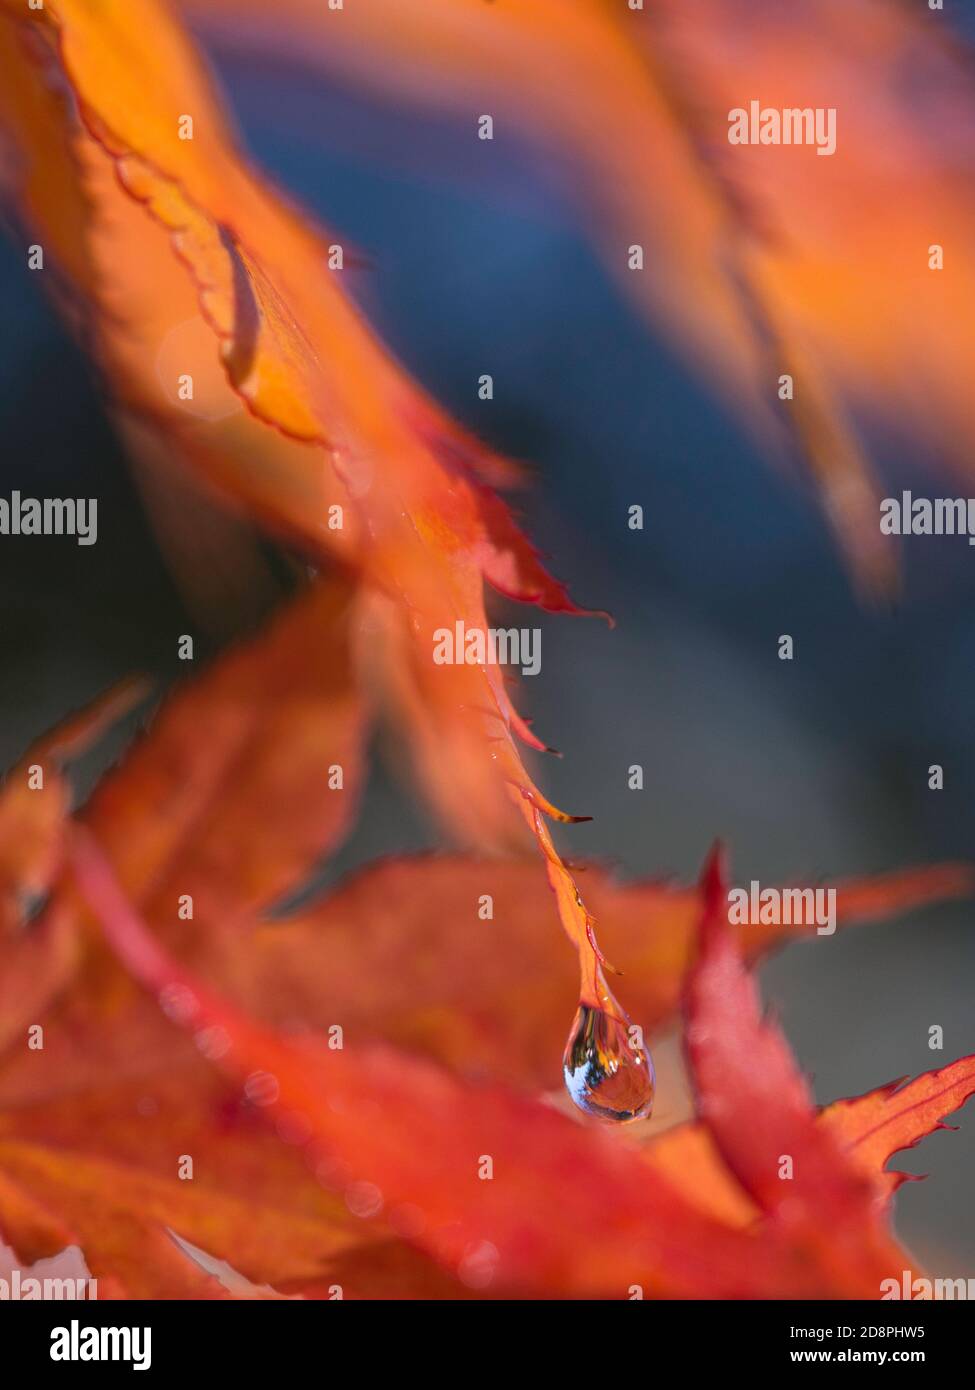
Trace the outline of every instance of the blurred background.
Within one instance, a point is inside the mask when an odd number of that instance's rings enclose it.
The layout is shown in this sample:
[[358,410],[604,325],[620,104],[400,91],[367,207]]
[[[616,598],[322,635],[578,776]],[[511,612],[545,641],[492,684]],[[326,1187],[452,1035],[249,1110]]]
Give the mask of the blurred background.
[[[965,542],[912,537],[903,547],[903,595],[894,609],[867,608],[854,594],[804,473],[769,467],[728,411],[701,387],[625,299],[594,253],[559,173],[506,131],[473,153],[468,120],[417,111],[321,75],[211,47],[211,55],[251,153],[282,184],[370,258],[347,281],[381,333],[417,377],[486,441],[532,465],[536,485],[517,500],[527,527],[580,602],[612,610],[619,624],[542,617],[542,674],[522,683],[520,705],[564,757],[535,768],[556,804],[596,818],[559,838],[570,856],[604,858],[626,875],[694,875],[715,836],[730,845],[736,879],[816,881],[972,855],[975,795],[975,556]],[[132,669],[173,677],[176,633],[195,630],[161,558],[90,369],[51,311],[18,246],[0,243],[0,291],[6,311],[0,362],[4,493],[100,498],[98,545],[86,549],[56,537],[0,540],[4,675],[0,688],[2,759],[8,767],[34,735]],[[975,1051],[975,906],[963,903],[791,947],[762,971],[763,984],[824,1104]],[[932,1176],[900,1191],[897,1229],[932,1274],[975,1277],[975,1126],[970,1117],[959,1135],[936,1134],[897,1165]],[[438,844],[437,833],[411,798],[377,771],[357,831],[324,880],[378,854]],[[927,495],[957,495],[956,483],[938,485],[929,461],[890,449],[877,463],[884,479]],[[495,400],[477,400],[480,373],[495,375]],[[929,764],[945,767],[944,791],[928,790]],[[644,790],[627,789],[630,764],[644,765]],[[778,636],[794,637],[795,660],[778,660]],[[644,506],[644,531],[627,529],[630,505]],[[928,1051],[928,1029],[944,1028],[944,1052]],[[499,620],[537,622],[497,604]],[[953,21],[975,40],[975,16]]]

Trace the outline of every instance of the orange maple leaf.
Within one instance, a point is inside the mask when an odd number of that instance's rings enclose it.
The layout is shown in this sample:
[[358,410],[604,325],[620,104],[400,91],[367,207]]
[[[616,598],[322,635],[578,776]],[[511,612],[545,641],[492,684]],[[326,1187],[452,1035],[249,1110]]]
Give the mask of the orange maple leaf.
[[[969,477],[974,421],[969,383],[974,353],[975,279],[971,257],[956,251],[940,270],[928,267],[932,252],[972,246],[975,205],[967,169],[975,142],[975,114],[965,45],[928,21],[926,10],[881,0],[808,0],[786,7],[769,0],[656,0],[639,11],[611,0],[512,0],[491,7],[480,0],[427,0],[420,13],[396,0],[372,0],[336,18],[314,0],[279,0],[271,14],[258,0],[179,0],[218,42],[246,51],[258,47],[418,104],[469,113],[472,89],[526,139],[569,167],[580,208],[620,283],[776,458],[789,455],[790,438],[798,440],[821,491],[826,514],[854,574],[865,589],[890,591],[896,580],[896,557],[879,526],[880,483],[866,443],[876,411],[963,478]],[[835,150],[825,159],[808,148],[729,144],[729,114],[760,95],[764,109],[833,109],[838,121]],[[778,399],[781,377],[793,378],[794,398]],[[909,57],[912,82],[901,80]]]
[[[496,471],[493,461],[416,388],[376,341],[326,265],[325,242],[254,176],[239,155],[193,47],[160,0],[104,4],[96,12],[78,0],[52,0],[32,24],[33,38],[48,32],[57,44],[46,56],[71,87],[85,128],[82,134],[63,103],[64,131],[75,145],[81,188],[71,203],[94,201],[93,261],[106,234],[118,243],[111,212],[120,195],[144,210],[142,217],[171,234],[172,250],[195,290],[201,314],[215,335],[228,383],[262,424],[260,450],[269,431],[316,447],[274,455],[276,464],[303,474],[333,469],[345,501],[335,504],[357,517],[354,563],[370,588],[393,606],[395,630],[386,635],[400,704],[415,731],[435,729],[454,766],[455,788],[437,778],[431,788],[449,798],[447,809],[469,834],[488,843],[512,839],[512,801],[537,839],[556,898],[562,925],[578,951],[581,1001],[622,1030],[626,1016],[607,985],[590,915],[553,842],[544,817],[572,820],[547,801],[529,777],[514,743],[516,737],[542,747],[513,709],[498,668],[490,663],[434,665],[435,636],[460,624],[485,634],[484,580],[494,580],[510,594],[565,611],[578,611],[479,479]],[[77,287],[95,315],[109,367],[120,371],[116,389],[128,408],[137,407],[142,429],[154,413],[144,365],[110,319],[86,263]],[[258,488],[245,459],[221,454],[218,482],[263,521],[267,476]],[[326,549],[327,514],[290,507],[283,524],[316,550]],[[58,96],[30,94],[48,117],[37,129],[21,120],[14,128],[28,149],[55,136],[58,122],[48,109]],[[650,1099],[648,1058],[623,1042],[619,1057]],[[111,260],[113,280],[127,294],[126,267],[142,253],[142,242],[129,239],[125,254]],[[24,201],[31,210],[49,211],[28,171]],[[181,139],[181,112],[193,107],[194,139]],[[287,497],[308,496],[306,484],[292,484]],[[149,283],[144,264],[136,277],[144,297]],[[200,461],[193,444],[183,454],[187,465]],[[280,497],[270,515],[271,525],[282,522]],[[143,55],[140,67],[124,58],[132,50]],[[155,286],[150,299],[157,315],[162,308]],[[106,190],[110,172],[122,189]]]
[[[200,1275],[164,1233],[170,1229],[260,1286],[325,1297],[337,1281],[355,1297],[390,1285],[455,1297],[490,1276],[491,1287],[547,1291],[543,1270],[492,1270],[493,1256],[447,1252],[421,1240],[414,1256],[393,1254],[398,1216],[383,1237],[364,1224],[374,1144],[383,1155],[386,1195],[400,1183],[407,1208],[426,1195],[396,1166],[418,1123],[440,1132],[458,1106],[470,1113],[479,1153],[502,1153],[521,1173],[518,1190],[499,1188],[515,1209],[540,1181],[556,1191],[514,1139],[526,1123],[540,1144],[567,1145],[596,1187],[611,1180],[588,1136],[546,1110],[536,1136],[535,1102],[498,1091],[495,1114],[482,1117],[483,1085],[492,1078],[530,1093],[555,1085],[560,1022],[572,990],[571,972],[539,924],[549,894],[543,873],[531,862],[426,857],[378,865],[290,920],[262,923],[254,917],[297,886],[347,824],[348,810],[328,802],[356,791],[326,793],[320,771],[340,750],[351,767],[364,725],[342,654],[349,608],[344,587],[319,584],[255,638],[170,697],[148,732],[106,777],[80,817],[104,839],[117,873],[153,925],[155,940],[177,952],[197,978],[187,986],[168,962],[167,1007],[181,1017],[182,990],[220,992],[215,1014],[195,1022],[192,1046],[89,935],[69,877],[58,882],[46,911],[6,947],[5,978],[23,984],[38,966],[33,944],[56,924],[73,971],[45,981],[61,995],[30,1014],[0,1015],[8,1046],[0,1072],[0,1226],[27,1260],[79,1243],[92,1273],[133,1296],[193,1296]],[[382,1120],[383,1139],[349,1133],[341,1109],[328,1129],[328,1153],[352,1146],[353,1191],[333,1197],[303,1160],[305,1132],[271,1080],[281,1047],[328,1033],[339,1022],[354,1056],[346,1084],[355,1087],[355,1056],[375,1058],[378,1088],[410,1075],[446,1102]],[[654,1027],[672,1014],[701,904],[700,892],[656,883],[617,887],[602,870],[586,871],[605,926]],[[779,1277],[807,1292],[824,1276],[774,1252],[765,1285],[734,1284],[729,1266],[711,1278],[671,1269],[662,1247],[631,1253],[624,1239],[602,1273],[587,1270],[585,1222],[572,1271],[551,1290],[611,1292],[626,1277],[631,1257],[663,1292],[770,1292]],[[847,923],[969,888],[968,872],[948,867],[868,881],[840,890],[839,920]],[[748,1200],[718,1162],[701,1197],[673,1174],[660,1199],[683,1192],[671,1222],[709,1208],[707,1196],[730,1184],[739,1207]],[[455,927],[487,886],[496,904],[491,930],[460,940]],[[225,1082],[212,1073],[239,1025],[253,1049]],[[203,1201],[188,1201],[174,1171],[180,1155],[192,1155]],[[44,1018],[45,1048],[25,1051],[16,1033],[38,1014]],[[304,663],[311,634],[319,634],[334,660]],[[774,943],[743,928],[740,934],[752,957]],[[462,1165],[450,1199],[461,1206],[472,1197]],[[194,917],[180,917],[179,889],[194,889]],[[264,731],[277,758],[250,758]],[[684,1234],[710,1240],[715,1232],[695,1219]],[[241,1231],[248,1199],[256,1209],[254,1230]],[[516,1209],[505,1219],[517,1232],[530,1217]],[[264,1112],[280,1121],[276,1138],[259,1123]],[[19,772],[7,792],[12,807],[20,801]],[[299,1045],[295,1065],[306,1066],[308,1045]],[[660,1162],[652,1143],[638,1161]],[[529,1223],[555,1219],[545,1205]],[[418,1053],[450,1069],[434,1072]],[[428,1258],[448,1264],[439,1276]]]
[[[155,996],[171,1020],[191,1032],[214,1065],[237,1083],[262,1078],[264,1112],[303,1154],[321,1182],[340,1191],[359,1217],[382,1217],[470,1285],[531,1292],[620,1296],[635,1284],[658,1295],[745,1296],[774,1276],[779,1294],[877,1297],[883,1280],[906,1266],[906,1258],[885,1232],[873,1184],[809,1107],[784,1043],[758,1020],[744,985],[743,967],[714,911],[720,883],[714,873],[705,883],[701,961],[690,976],[690,1050],[703,1101],[702,1118],[734,1174],[765,1215],[745,1231],[687,1198],[660,1172],[650,1185],[641,1155],[600,1130],[582,1130],[550,1111],[491,1086],[466,1088],[441,1069],[375,1045],[332,1051],[317,1037],[291,1039],[252,1022],[170,959],[130,908],[93,840],[76,838],[72,856],[81,889],[126,968]],[[794,1149],[799,1178],[788,1201],[775,1186],[783,1143]],[[505,1181],[477,1184],[475,1170],[487,1153]],[[758,1131],[749,1104],[753,1090],[769,1107]],[[715,1087],[719,1074],[735,1082],[745,1105]],[[715,1014],[737,1005],[737,1030]],[[840,1223],[829,1240],[821,1223]],[[747,1060],[757,1049],[760,1065],[749,1070]]]
[[[0,0],[0,55],[14,66],[0,109],[15,157],[2,178],[54,253],[54,291],[110,379],[123,435],[157,481],[169,471],[281,538],[330,577],[317,577],[259,638],[228,653],[200,680],[181,688],[76,818],[60,764],[112,715],[113,699],[43,743],[15,769],[0,801],[0,1045],[0,1228],[26,1261],[76,1245],[111,1294],[143,1297],[328,1296],[338,1279],[363,1295],[407,1286],[414,1294],[624,1297],[635,1286],[657,1296],[871,1296],[907,1262],[887,1231],[891,1152],[916,1142],[973,1091],[972,1061],[817,1112],[783,1036],[762,1019],[742,962],[776,945],[782,929],[730,931],[717,862],[699,889],[615,884],[593,867],[587,908],[544,819],[567,820],[528,778],[515,739],[541,749],[490,663],[435,667],[430,647],[441,629],[486,629],[485,586],[554,611],[579,613],[491,489],[518,474],[448,419],[379,344],[328,264],[328,238],[268,187],[245,162],[197,52],[162,0],[49,0],[37,14]],[[873,486],[827,355],[835,310],[810,293],[837,228],[818,240],[801,226],[791,261],[755,234],[700,151],[708,121],[727,98],[724,26],[734,0],[707,0],[704,27],[661,5],[667,45],[692,49],[709,76],[707,102],[689,112],[659,69],[659,41],[643,46],[599,0],[499,7],[434,0],[425,34],[463,12],[470,34],[501,33],[500,82],[523,97],[535,86],[546,139],[562,134],[622,197],[611,216],[649,217],[664,273],[646,277],[653,311],[668,316],[762,423],[768,337],[804,385],[796,419],[842,527],[866,518]],[[349,829],[363,775],[363,746],[381,690],[409,734],[429,792],[453,826],[481,845],[510,845],[522,813],[542,860],[429,859],[380,865],[286,922],[265,918]],[[555,1082],[559,1023],[571,983],[536,926],[551,908],[550,889],[579,958],[581,1006],[566,1069],[582,1109],[643,1117],[653,1093],[648,1055],[606,984],[596,922],[619,953],[649,1029],[669,1024],[686,985],[688,1058],[701,1118],[641,1145],[560,1114],[537,1094]],[[847,922],[972,888],[968,868],[951,865],[847,885],[838,915]],[[505,915],[458,961],[442,929],[487,889]],[[897,385],[900,363],[875,349],[872,323],[857,357],[872,387]],[[381,47],[404,37],[376,9],[348,37]],[[571,76],[594,71],[597,121],[579,120]],[[194,409],[171,390],[174,361],[193,363]],[[482,53],[464,37],[432,61],[482,65]],[[853,558],[874,581],[887,578],[887,558],[872,544]],[[246,1285],[205,1272],[186,1245],[229,1263]],[[672,203],[662,211],[647,171],[651,146]],[[48,1030],[43,1050],[18,1045],[27,1020]],[[531,55],[544,34],[551,61],[541,85]],[[756,81],[776,55],[780,32],[749,68]],[[858,224],[842,188],[834,200],[842,230]],[[192,1155],[198,1186],[185,1189],[172,1170]],[[924,322],[937,330],[944,305],[933,295]],[[945,210],[964,224],[969,204],[960,194]],[[499,1167],[494,1182],[477,1181],[485,1157]],[[779,187],[762,189],[768,208],[781,213]],[[842,178],[864,155],[856,139]],[[843,28],[835,3],[815,7]]]

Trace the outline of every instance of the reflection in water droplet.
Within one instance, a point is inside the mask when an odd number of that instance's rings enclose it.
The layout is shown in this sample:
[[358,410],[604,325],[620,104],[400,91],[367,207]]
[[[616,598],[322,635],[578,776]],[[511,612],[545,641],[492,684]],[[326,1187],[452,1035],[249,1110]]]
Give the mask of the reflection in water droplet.
[[564,1081],[569,1095],[579,1108],[602,1119],[618,1122],[625,1122],[648,1117],[653,1107],[655,1084],[653,1065],[648,1053],[639,1045],[631,1045],[626,1019],[615,1018],[603,1010],[580,1004],[575,1017],[563,1058]]

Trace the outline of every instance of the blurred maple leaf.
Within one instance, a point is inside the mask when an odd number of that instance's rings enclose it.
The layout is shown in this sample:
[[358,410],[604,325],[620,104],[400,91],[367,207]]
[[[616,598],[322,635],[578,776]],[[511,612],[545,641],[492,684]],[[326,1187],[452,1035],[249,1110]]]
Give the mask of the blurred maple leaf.
[[[335,506],[355,519],[337,552],[370,589],[372,644],[425,770],[448,761],[452,776],[426,778],[454,831],[484,845],[512,844],[518,839],[515,806],[538,842],[559,904],[561,922],[578,951],[581,1001],[621,1022],[626,1015],[608,987],[590,916],[546,826],[545,816],[569,822],[534,786],[515,747],[515,738],[543,747],[513,709],[499,669],[490,663],[437,666],[431,659],[435,634],[462,622],[468,630],[486,632],[485,579],[515,597],[561,611],[579,612],[482,480],[511,471],[458,428],[410,381],[371,334],[328,267],[327,242],[251,172],[239,155],[197,53],[165,5],[156,0],[90,6],[78,0],[54,0],[26,22],[5,24],[3,38],[22,70],[8,103],[8,125],[23,162],[12,182],[22,205],[57,249],[65,229],[84,223],[87,256],[63,260],[117,397],[158,466],[152,435],[161,428],[188,468],[197,467],[262,523],[285,530],[321,559],[336,558],[328,518]],[[254,442],[230,449],[222,406],[206,407],[220,417],[217,435],[188,431],[182,408],[168,404],[147,369],[175,321],[169,290],[175,268],[216,340],[228,385],[251,410]],[[49,155],[65,178],[65,191],[52,194],[47,174]],[[646,1059],[629,1048],[624,1065],[650,1069]],[[195,122],[193,139],[180,138],[188,106]],[[34,51],[35,72],[24,69],[24,39]],[[69,86],[82,123],[56,87]],[[64,167],[64,141],[70,145],[76,172]],[[321,478],[334,473],[323,495]],[[70,217],[57,215],[66,199]]]
[[[301,1151],[320,1182],[341,1192],[353,1216],[380,1218],[471,1286],[528,1294],[624,1297],[635,1286],[663,1296],[878,1296],[881,1280],[908,1266],[908,1258],[887,1236],[877,1194],[879,1183],[813,1112],[782,1037],[761,1022],[739,956],[717,909],[725,896],[715,875],[705,879],[700,960],[690,974],[689,1046],[701,1101],[701,1118],[728,1166],[719,1183],[734,1175],[763,1218],[746,1226],[709,1212],[709,1191],[689,1197],[659,1169],[647,1184],[646,1164],[654,1160],[598,1129],[587,1129],[494,1085],[470,1086],[405,1053],[369,1044],[331,1052],[323,1036],[290,1037],[255,1023],[173,962],[132,912],[94,841],[79,839],[72,850],[79,884],[121,960],[175,1022],[194,1034],[201,1052],[234,1083],[260,1087],[260,1105],[282,1135]],[[930,1111],[893,1130],[892,1145],[919,1137],[936,1123]],[[778,1184],[783,1152],[795,1157],[795,1183]],[[478,1184],[475,1170],[487,1154],[496,1168],[496,1181]],[[958,1104],[973,1086],[970,1064],[964,1082],[949,1091]]]
[[[112,944],[155,997],[143,995],[94,936],[69,872],[53,880],[50,902],[29,924],[12,923],[3,944],[3,980],[14,985],[0,1014],[0,1226],[24,1261],[80,1244],[90,1271],[120,1296],[185,1297],[225,1295],[165,1233],[171,1230],[259,1286],[310,1296],[461,1296],[470,1291],[623,1296],[634,1282],[661,1294],[773,1296],[847,1290],[847,1281],[774,1228],[739,1250],[728,1232],[755,1221],[751,1200],[712,1151],[695,1159],[701,1140],[663,1136],[638,1149],[576,1125],[532,1098],[556,1084],[559,1034],[573,991],[572,973],[543,922],[552,905],[544,873],[533,862],[422,856],[362,871],[323,900],[282,921],[260,920],[277,899],[294,891],[346,829],[357,781],[327,793],[322,770],[341,755],[351,771],[366,730],[347,656],[348,586],[319,583],[258,635],[170,696],[148,730],[77,815],[99,838],[91,905],[105,911],[104,854],[112,860],[107,899],[127,928]],[[617,886],[602,869],[587,869],[593,901],[650,1028],[671,1019],[704,901],[699,890],[658,883]],[[838,920],[846,925],[971,889],[970,871],[950,866],[886,876],[839,888]],[[919,1137],[966,1095],[963,1077],[898,1123],[892,1110],[862,1115],[846,1132],[886,1125],[890,1148],[876,1137],[859,1158],[879,1175],[887,1151]],[[21,1008],[20,991],[38,967],[35,945],[56,928],[66,968],[43,971],[49,994]],[[50,778],[34,798],[52,797],[61,847],[71,837],[67,790]],[[495,897],[496,921],[459,935],[485,887]],[[744,927],[738,934],[753,960],[782,935]],[[20,767],[0,797],[0,818],[23,804]],[[35,765],[48,770],[54,749],[77,748],[78,735],[51,738]],[[474,1168],[480,1155],[492,1154],[501,1182],[477,1183]],[[44,1049],[23,1048],[23,1028],[43,1016]],[[193,1197],[175,1174],[180,1156],[193,1156]],[[133,921],[119,883],[137,900],[154,936]],[[20,867],[9,858],[0,884],[9,898]],[[108,711],[67,726],[96,733]],[[338,1023],[348,1047],[333,1055],[327,1038]],[[313,632],[331,658],[316,664],[308,644]],[[379,1200],[389,1220],[382,1234],[362,1218],[379,1214]],[[193,918],[180,915],[180,896],[192,888]],[[435,1232],[447,1220],[459,1223],[446,1246]],[[663,1177],[646,1196],[645,1165]],[[565,1202],[581,1202],[577,1219],[566,1223]],[[172,1021],[191,1026],[192,1044]]]
[[[773,0],[654,0],[638,12],[615,0],[523,0],[426,0],[420,8],[379,0],[335,14],[314,0],[279,0],[272,13],[258,0],[179,0],[206,32],[233,49],[271,51],[422,105],[473,114],[472,92],[483,109],[502,113],[508,130],[537,144],[572,172],[571,189],[620,282],[725,397],[774,457],[799,441],[820,488],[827,516],[854,574],[866,589],[890,590],[896,578],[896,557],[879,526],[879,486],[866,442],[879,413],[923,451],[967,478],[975,427],[969,383],[974,350],[975,268],[968,252],[975,232],[971,171],[975,148],[975,113],[966,45],[944,33],[940,16],[890,0],[798,0],[786,7]],[[759,94],[765,108],[834,108],[838,114],[837,149],[825,160],[802,148],[729,145],[728,114]],[[947,249],[944,270],[928,269],[931,242]],[[794,400],[776,399],[781,374],[794,376]],[[633,245],[644,251],[638,273],[627,267]]]
[[[1,0],[0,51],[14,74],[0,95],[0,117],[14,153],[3,182],[50,253],[54,292],[105,370],[129,445],[164,492],[167,470],[278,536],[331,577],[316,579],[263,633],[170,697],[151,728],[74,818],[61,763],[110,717],[115,697],[26,756],[0,798],[0,822],[11,829],[0,864],[0,1228],[25,1261],[77,1244],[110,1293],[146,1297],[223,1296],[240,1288],[200,1270],[185,1241],[250,1281],[245,1293],[325,1295],[346,1279],[353,1293],[626,1297],[634,1285],[660,1296],[871,1296],[908,1261],[886,1232],[884,1163],[893,1149],[916,1141],[970,1093],[970,1062],[816,1114],[788,1046],[759,1010],[720,906],[725,888],[715,865],[699,891],[613,883],[589,870],[599,913],[587,909],[542,817],[566,820],[530,782],[513,738],[538,746],[492,667],[433,668],[431,634],[458,621],[485,628],[484,584],[555,611],[578,612],[489,488],[518,474],[448,420],[379,345],[328,267],[328,239],[249,170],[194,48],[161,0],[50,0],[35,14]],[[640,1145],[557,1113],[546,1098],[569,983],[539,922],[551,908],[550,890],[579,957],[583,1003],[625,1021],[604,980],[595,916],[614,933],[651,1028],[672,1018],[700,918],[699,955],[687,974],[689,1065],[700,1103],[699,1123]],[[689,138],[688,118],[596,1],[558,12],[561,53],[609,56],[599,91],[613,119],[590,136],[573,118],[572,136],[593,150],[622,115],[656,131],[682,233],[677,263],[697,277],[697,298],[655,280],[664,308],[682,300],[684,328],[753,402],[761,398],[741,297],[715,255],[731,213]],[[448,859],[382,865],[289,921],[264,920],[344,835],[354,812],[377,682],[393,699],[430,792],[454,827],[490,847],[515,841],[512,801],[535,834],[542,863]],[[847,922],[971,888],[969,870],[947,865],[847,886],[839,908]],[[822,430],[849,499],[861,467],[807,337],[793,322],[786,336],[813,398],[810,439]],[[462,968],[443,929],[486,881],[507,909],[507,943],[465,942]],[[537,75],[538,12],[511,6],[521,55],[512,78]],[[189,362],[200,389],[189,412],[170,389],[173,361]],[[556,126],[576,109],[556,64],[545,90]],[[684,1147],[702,1178],[698,1192],[666,1167]],[[44,1048],[23,1048],[23,1028],[43,1016]],[[775,1165],[786,1152],[796,1160],[795,1182],[780,1185]],[[173,1167],[192,1155],[196,1188],[186,1189]],[[742,942],[753,958],[774,942],[759,930]],[[334,1025],[350,1030],[350,1048],[329,1046]],[[476,1180],[485,1155],[499,1168],[492,1183]],[[194,139],[179,138],[189,108]]]

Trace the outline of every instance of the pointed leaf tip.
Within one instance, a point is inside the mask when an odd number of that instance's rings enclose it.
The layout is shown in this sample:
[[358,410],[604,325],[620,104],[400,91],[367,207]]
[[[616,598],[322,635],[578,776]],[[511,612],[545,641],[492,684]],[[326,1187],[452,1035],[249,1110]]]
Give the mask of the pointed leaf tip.
[[721,840],[715,840],[701,871],[701,887],[704,909],[704,919],[710,919],[718,913],[727,894],[728,871],[726,847]]

